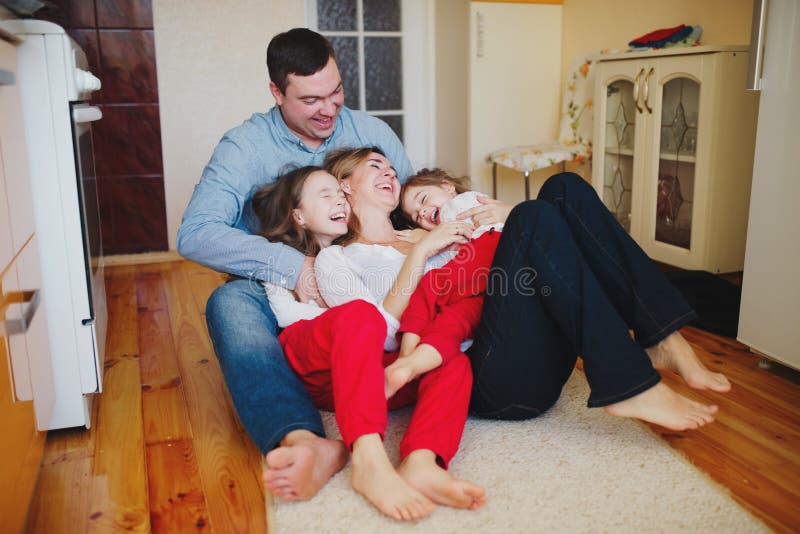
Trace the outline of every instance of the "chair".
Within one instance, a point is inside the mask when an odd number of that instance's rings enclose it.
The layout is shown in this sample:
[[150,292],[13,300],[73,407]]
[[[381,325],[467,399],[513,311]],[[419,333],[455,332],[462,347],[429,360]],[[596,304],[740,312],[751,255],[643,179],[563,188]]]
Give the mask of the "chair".
[[594,72],[595,58],[598,53],[605,54],[609,51],[597,51],[577,57],[570,69],[563,97],[560,125],[559,140],[499,149],[491,153],[486,160],[492,163],[492,175],[493,197],[497,198],[497,166],[501,165],[523,173],[525,181],[525,200],[529,199],[530,186],[529,181],[530,174],[534,171],[552,166],[560,163],[564,171],[567,162],[583,163],[591,160],[592,148]]

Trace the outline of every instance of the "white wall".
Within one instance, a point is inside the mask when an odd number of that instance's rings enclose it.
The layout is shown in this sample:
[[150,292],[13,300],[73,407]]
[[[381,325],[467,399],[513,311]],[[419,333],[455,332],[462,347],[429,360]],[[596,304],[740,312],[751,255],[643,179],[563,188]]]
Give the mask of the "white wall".
[[[557,140],[561,83],[562,6],[557,5],[518,3],[470,2],[469,83],[468,109],[469,123],[469,171],[474,188],[492,194],[491,165],[485,159],[492,151],[515,145],[526,145]],[[524,199],[523,175],[501,167],[498,176],[498,198],[508,203],[514,203]],[[537,173],[531,180],[531,195],[535,196],[541,184]],[[552,174],[552,170],[546,170],[545,176]]]
[[436,84],[435,88],[436,132],[434,132],[436,165],[459,175],[468,175],[468,131],[467,102],[469,67],[469,3],[464,0],[436,0],[435,23],[435,68]]
[[175,239],[182,215],[203,169],[224,132],[242,122],[255,112],[263,112],[274,104],[268,90],[268,76],[266,68],[266,47],[273,35],[293,27],[305,26],[305,2],[295,0],[153,0],[153,10],[164,168],[164,177],[169,244],[170,250],[176,250]]

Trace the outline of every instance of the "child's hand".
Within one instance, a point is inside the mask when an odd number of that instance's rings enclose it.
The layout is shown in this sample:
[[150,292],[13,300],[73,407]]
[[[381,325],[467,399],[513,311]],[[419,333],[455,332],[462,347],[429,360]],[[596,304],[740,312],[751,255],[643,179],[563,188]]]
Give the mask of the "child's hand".
[[428,231],[421,228],[415,228],[417,229],[399,230],[395,230],[395,236],[397,240],[403,241],[409,243],[415,244],[417,243],[428,234]]
[[432,230],[416,245],[414,250],[418,249],[425,254],[425,258],[429,258],[450,246],[456,244],[463,244],[469,242],[473,229],[473,225],[465,221],[452,221],[441,224]]

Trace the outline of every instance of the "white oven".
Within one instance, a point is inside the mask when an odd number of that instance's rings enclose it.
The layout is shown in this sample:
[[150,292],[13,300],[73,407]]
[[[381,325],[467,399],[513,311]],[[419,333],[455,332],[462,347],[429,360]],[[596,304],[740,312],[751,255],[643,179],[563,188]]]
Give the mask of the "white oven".
[[89,72],[85,54],[61,27],[49,22],[34,20],[0,20],[0,27],[24,40],[18,47],[18,70],[28,151],[35,220],[41,260],[43,302],[48,324],[55,390],[55,406],[49,429],[91,425],[91,395],[101,392],[107,317],[99,213],[91,128],[92,123],[102,118],[101,110],[87,103],[91,92],[100,88],[100,81]]

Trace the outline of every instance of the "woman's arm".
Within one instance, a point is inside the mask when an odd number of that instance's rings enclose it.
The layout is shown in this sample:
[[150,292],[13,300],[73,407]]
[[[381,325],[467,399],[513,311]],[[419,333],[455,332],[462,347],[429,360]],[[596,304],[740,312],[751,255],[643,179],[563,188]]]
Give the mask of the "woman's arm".
[[409,300],[424,274],[426,260],[448,246],[455,244],[462,244],[468,242],[472,231],[472,226],[464,221],[454,221],[439,225],[420,240],[409,253],[392,287],[382,303],[384,309],[399,320],[408,305]]

